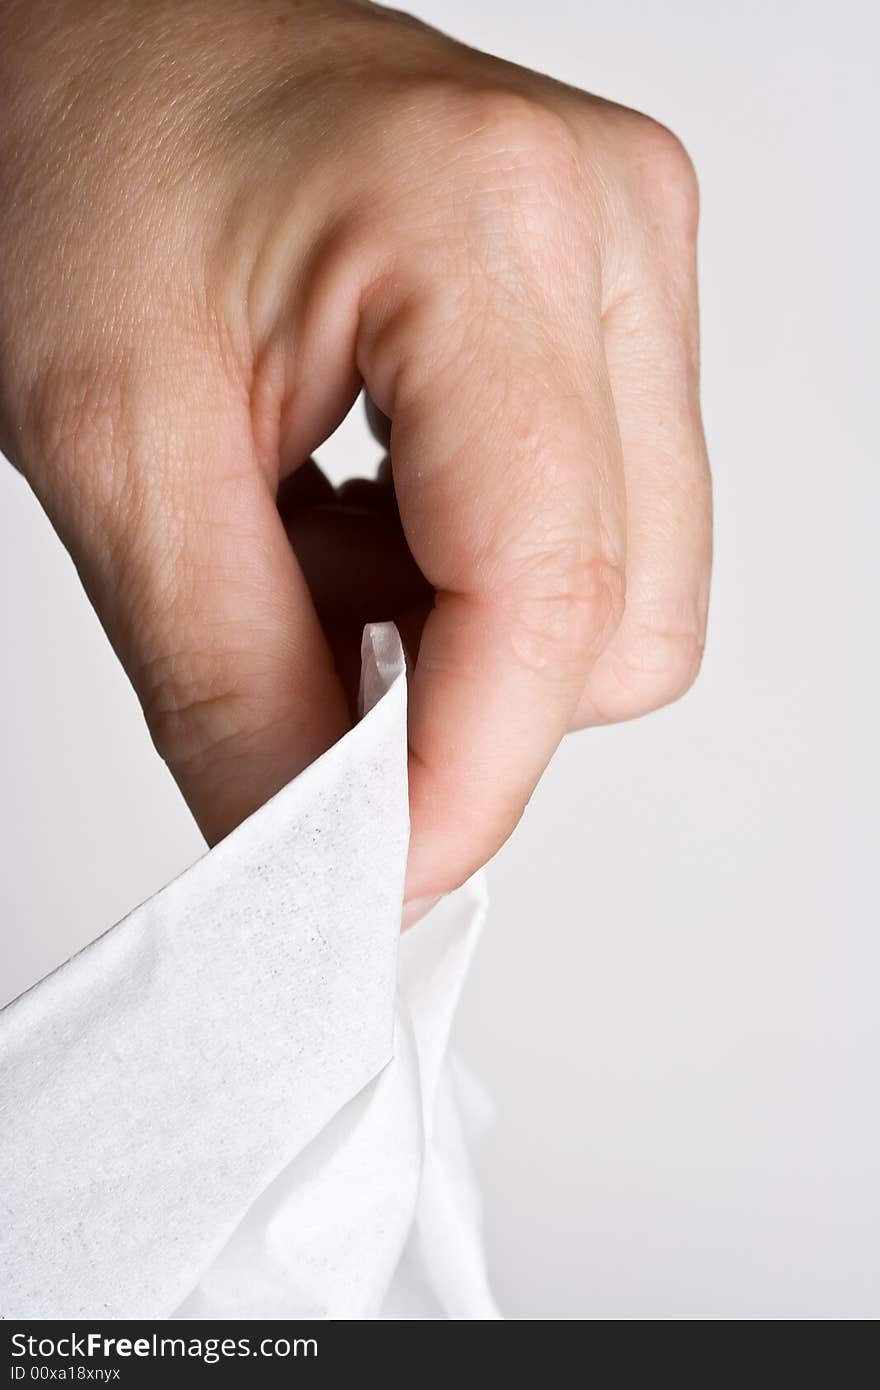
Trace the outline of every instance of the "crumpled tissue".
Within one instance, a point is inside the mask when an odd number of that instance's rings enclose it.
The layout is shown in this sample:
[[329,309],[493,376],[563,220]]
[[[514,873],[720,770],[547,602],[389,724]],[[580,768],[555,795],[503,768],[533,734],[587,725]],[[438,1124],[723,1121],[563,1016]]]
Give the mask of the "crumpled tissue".
[[0,1168],[4,1192],[0,1239],[0,1314],[7,1318],[497,1318],[486,1277],[478,1192],[467,1157],[465,1128],[486,1119],[483,1093],[447,1049],[453,1014],[485,912],[483,880],[473,879],[401,938],[399,928],[408,838],[405,662],[395,627],[377,623],[363,634],[362,719],[344,738],[179,878],[0,1013]]

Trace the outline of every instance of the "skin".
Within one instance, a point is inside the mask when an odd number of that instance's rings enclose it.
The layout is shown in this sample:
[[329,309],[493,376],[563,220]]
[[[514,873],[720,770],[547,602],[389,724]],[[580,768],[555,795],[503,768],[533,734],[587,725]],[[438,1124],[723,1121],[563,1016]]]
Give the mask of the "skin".
[[[153,738],[209,842],[218,841],[347,729],[362,621],[397,617],[413,660],[409,722],[412,840],[406,891],[410,919],[488,860],[514,828],[544,768],[566,731],[641,715],[682,695],[696,676],[704,641],[711,555],[710,485],[699,407],[696,269],[697,185],[680,141],[652,120],[464,47],[396,11],[331,0],[6,0],[0,24],[0,446],[26,477],[72,556],[95,608],[139,695]],[[379,480],[334,491],[309,459],[363,390],[389,455]]]

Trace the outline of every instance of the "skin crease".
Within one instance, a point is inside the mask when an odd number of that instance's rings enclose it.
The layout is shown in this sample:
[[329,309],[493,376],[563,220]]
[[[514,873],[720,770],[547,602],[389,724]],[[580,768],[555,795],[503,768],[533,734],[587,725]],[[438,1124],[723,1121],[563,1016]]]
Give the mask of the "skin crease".
[[[72,556],[95,608],[140,697],[153,738],[210,843],[222,837],[348,728],[361,625],[369,619],[397,618],[413,664],[409,721],[412,834],[406,898],[418,902],[456,887],[509,836],[547,762],[566,731],[643,714],[683,694],[696,676],[704,641],[711,555],[710,481],[699,413],[695,174],[677,138],[649,119],[464,47],[398,12],[334,0],[6,0],[0,29],[0,446],[27,478]],[[390,454],[380,481],[334,491],[309,459],[363,389]]]

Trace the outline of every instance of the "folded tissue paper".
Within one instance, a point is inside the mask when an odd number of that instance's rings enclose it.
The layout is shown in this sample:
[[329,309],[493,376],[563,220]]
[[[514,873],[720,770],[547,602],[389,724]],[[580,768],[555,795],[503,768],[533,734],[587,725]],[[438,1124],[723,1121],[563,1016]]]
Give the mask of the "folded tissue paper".
[[480,1200],[466,1155],[465,1129],[485,1119],[486,1103],[474,1081],[447,1050],[453,1014],[485,911],[483,880],[475,878],[401,938],[399,929],[408,837],[405,662],[395,627],[378,623],[363,634],[362,719],[343,739],[174,882],[0,1013],[0,1165],[4,1191],[0,1243],[0,1315],[7,1318],[495,1318],[481,1242]]

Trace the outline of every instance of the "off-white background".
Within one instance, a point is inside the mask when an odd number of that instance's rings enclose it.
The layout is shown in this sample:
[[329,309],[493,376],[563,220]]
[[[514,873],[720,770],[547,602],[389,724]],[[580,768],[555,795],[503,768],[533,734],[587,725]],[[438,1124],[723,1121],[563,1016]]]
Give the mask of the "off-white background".
[[[701,173],[705,408],[716,479],[717,565],[710,638],[702,680],[682,704],[643,722],[569,739],[545,779],[519,832],[491,869],[494,914],[462,1012],[460,1040],[498,1099],[498,1124],[482,1156],[492,1268],[503,1309],[511,1316],[600,1318],[861,1317],[880,1314],[880,1114],[878,1080],[880,956],[875,895],[878,757],[877,563],[879,514],[877,416],[876,22],[870,5],[553,0],[424,0],[417,12],[467,40],[657,115],[683,136]],[[200,852],[200,841],[143,729],[137,707],[61,551],[19,477],[0,469],[0,546],[4,570],[0,699],[3,997],[13,995],[165,882]],[[326,451],[336,467],[365,472],[376,452],[353,417]]]

